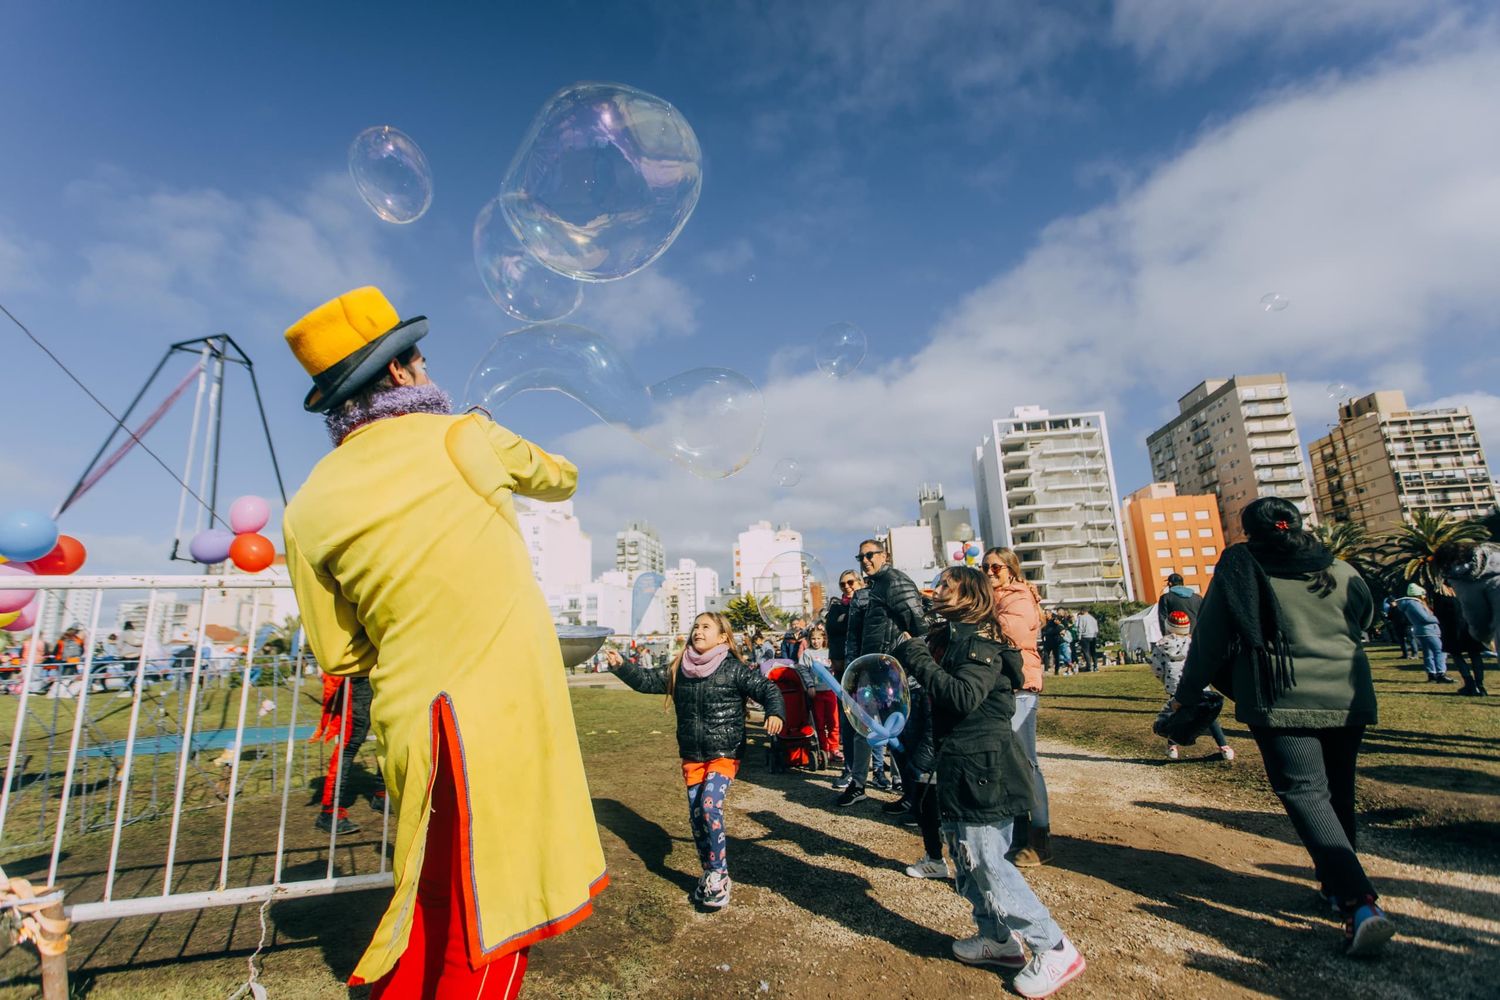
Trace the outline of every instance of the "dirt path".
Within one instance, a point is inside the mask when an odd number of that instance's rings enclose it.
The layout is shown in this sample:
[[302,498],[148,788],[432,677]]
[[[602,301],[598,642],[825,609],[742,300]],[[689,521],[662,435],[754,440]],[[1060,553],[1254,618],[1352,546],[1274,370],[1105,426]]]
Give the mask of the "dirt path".
[[[1500,977],[1500,876],[1493,856],[1395,860],[1412,848],[1376,834],[1360,846],[1389,909],[1400,920],[1400,936],[1381,963],[1355,963],[1338,955],[1339,927],[1313,905],[1310,865],[1281,813],[1238,809],[1191,790],[1190,769],[1228,765],[1186,761],[1168,768],[1119,761],[1060,743],[1042,747],[1054,813],[1055,862],[1031,875],[1035,888],[1088,958],[1089,971],[1063,995],[1083,997],[1398,997],[1483,995]],[[917,834],[880,817],[877,797],[836,813],[826,775],[772,775],[751,767],[730,793],[730,863],[736,882],[733,906],[719,914],[694,913],[684,895],[693,882],[691,848],[682,841],[686,824],[672,815],[663,826],[620,801],[603,800],[599,817],[617,884],[631,894],[643,879],[666,894],[659,902],[681,927],[659,957],[630,972],[620,994],[671,997],[773,996],[805,998],[999,996],[1007,992],[995,974],[958,965],[948,954],[949,939],[973,933],[967,907],[947,883],[912,880],[899,870],[921,853]],[[537,954],[534,997],[597,995],[567,987],[569,961],[610,955],[610,943],[576,932]]]

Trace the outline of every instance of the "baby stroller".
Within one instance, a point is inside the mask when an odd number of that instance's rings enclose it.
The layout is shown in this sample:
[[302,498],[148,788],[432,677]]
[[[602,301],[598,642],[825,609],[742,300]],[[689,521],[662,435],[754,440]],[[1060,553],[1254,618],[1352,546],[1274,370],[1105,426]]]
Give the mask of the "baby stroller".
[[783,772],[793,767],[800,767],[821,770],[827,766],[827,758],[820,746],[811,711],[811,696],[801,676],[790,661],[782,661],[765,672],[767,676],[781,691],[786,713],[785,724],[780,734],[771,737],[767,752],[767,762],[771,772]]

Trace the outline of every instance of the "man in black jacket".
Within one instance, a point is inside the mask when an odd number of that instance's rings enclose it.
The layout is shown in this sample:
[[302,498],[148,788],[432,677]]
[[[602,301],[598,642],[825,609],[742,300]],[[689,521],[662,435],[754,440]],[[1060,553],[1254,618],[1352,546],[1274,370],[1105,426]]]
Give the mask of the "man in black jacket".
[[1163,635],[1168,634],[1168,616],[1174,611],[1181,610],[1187,614],[1191,624],[1196,625],[1199,609],[1203,600],[1201,596],[1185,586],[1182,574],[1172,573],[1167,580],[1168,587],[1162,594],[1157,602],[1159,625]]
[[[865,587],[855,592],[850,604],[844,652],[846,663],[869,653],[891,653],[904,633],[913,636],[925,635],[927,628],[920,590],[909,576],[889,565],[888,554],[883,543],[873,538],[860,542],[858,555],[859,565],[865,576]],[[845,748],[851,780],[837,800],[839,806],[848,806],[865,798],[866,773],[872,762],[872,749],[866,740],[851,732]],[[878,789],[887,790],[892,787],[885,774],[883,750],[873,759],[874,771],[871,781]]]

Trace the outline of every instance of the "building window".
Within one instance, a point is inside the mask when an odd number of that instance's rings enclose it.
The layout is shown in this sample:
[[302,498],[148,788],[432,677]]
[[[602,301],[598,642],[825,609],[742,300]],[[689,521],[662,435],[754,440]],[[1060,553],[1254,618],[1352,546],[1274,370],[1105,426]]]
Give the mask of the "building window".
[[1201,528],[1197,530],[1199,538],[1213,538],[1213,532],[1211,528]]
[[1216,546],[1204,546],[1201,550],[1202,555],[1211,557],[1217,555],[1217,550]]
[[1169,576],[1177,571],[1170,565],[1160,567],[1160,572],[1165,576]]
[[1194,514],[1195,519],[1204,521],[1209,520],[1210,515],[1207,510],[1196,510]]
[[1187,521],[1187,513],[1183,511],[1177,511],[1172,513],[1172,519],[1175,521]]
[[1179,539],[1185,539],[1191,537],[1191,532],[1186,529],[1179,529],[1175,531],[1175,537]]
[[1193,565],[1185,565],[1181,571],[1184,576],[1193,576],[1197,575],[1197,566]]
[[1205,566],[1205,573],[1211,576],[1214,572],[1215,567],[1213,565]]
[[1170,549],[1157,549],[1155,552],[1155,557],[1159,559],[1167,559],[1171,558],[1171,553]]
[[1185,558],[1191,558],[1194,554],[1194,550],[1190,547],[1178,548],[1178,556]]
[[1164,523],[1166,519],[1164,513],[1159,512],[1150,514],[1150,521],[1153,523]]
[[1153,533],[1154,540],[1163,541],[1167,540],[1169,536],[1167,531],[1157,531]]

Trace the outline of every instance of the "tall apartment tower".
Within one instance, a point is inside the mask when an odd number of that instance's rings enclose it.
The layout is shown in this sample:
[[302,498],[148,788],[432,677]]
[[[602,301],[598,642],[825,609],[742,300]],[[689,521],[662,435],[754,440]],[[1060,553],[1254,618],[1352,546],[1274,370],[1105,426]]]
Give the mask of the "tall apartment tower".
[[1122,530],[1105,417],[1102,412],[1055,414],[1036,406],[1017,407],[1009,417],[993,420],[991,431],[974,452],[974,475],[981,536],[992,544],[1011,547],[1020,556],[1023,570],[1049,604],[1062,605],[1130,599],[1134,591],[1124,572]]
[[1224,544],[1215,497],[1208,495],[1179,496],[1172,483],[1151,483],[1124,498],[1122,512],[1129,569],[1137,599],[1150,602],[1157,599],[1165,588],[1167,578],[1174,573],[1182,575],[1185,586],[1201,594],[1207,587]]
[[1214,494],[1226,540],[1230,544],[1246,540],[1239,520],[1244,507],[1260,496],[1281,496],[1294,504],[1311,521],[1311,494],[1284,374],[1268,374],[1206,380],[1179,399],[1179,415],[1147,437],[1153,480],[1174,483],[1180,495]]
[[1317,512],[1326,519],[1359,523],[1372,533],[1386,532],[1421,512],[1464,518],[1489,514],[1496,508],[1496,491],[1468,408],[1409,410],[1403,392],[1387,389],[1340,405],[1338,422],[1329,434],[1310,445]]
[[971,542],[980,537],[974,526],[974,520],[968,508],[951,508],[947,507],[941,482],[935,486],[923,483],[918,494],[919,523],[930,527],[932,539],[933,561],[936,566],[943,566],[951,562],[950,555],[955,546]]
[[531,561],[534,576],[550,605],[556,605],[564,595],[579,594],[590,581],[592,573],[592,543],[574,513],[572,501],[549,503],[518,499],[515,504],[517,523]]
[[631,584],[642,571],[664,572],[666,565],[664,550],[660,537],[654,529],[643,521],[630,523],[616,535],[616,547],[615,570],[626,573]]
[[809,585],[812,579],[802,548],[802,535],[786,524],[774,528],[769,521],[759,521],[738,534],[733,556],[735,590],[741,593],[769,599],[775,606],[790,612],[806,612],[810,605]]

